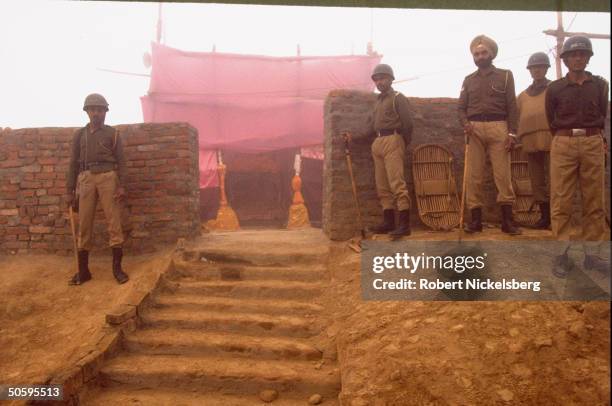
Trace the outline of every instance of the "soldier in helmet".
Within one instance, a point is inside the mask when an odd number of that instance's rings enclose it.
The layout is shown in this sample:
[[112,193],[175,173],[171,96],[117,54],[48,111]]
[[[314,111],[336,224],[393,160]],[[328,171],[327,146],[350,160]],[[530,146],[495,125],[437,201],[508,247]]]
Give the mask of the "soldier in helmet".
[[[124,185],[126,169],[121,139],[116,130],[104,123],[108,105],[104,97],[98,94],[91,94],[86,97],[83,108],[89,118],[89,123],[84,127],[76,131],[73,138],[69,170],[67,176],[67,201],[75,207],[78,199],[79,217],[78,248],[78,271],[68,283],[72,285],[79,285],[92,279],[88,266],[89,251],[92,247],[92,234],[96,207],[99,201],[107,221],[113,258],[112,272],[118,283],[125,283],[130,278],[122,271],[121,262],[123,253],[122,246],[124,239],[121,223],[119,202],[125,197]],[[78,186],[78,198],[75,194]]]
[[[551,219],[553,235],[559,240],[566,241],[570,240],[574,195],[578,186],[581,190],[582,204],[582,221],[579,233],[585,249],[584,268],[609,272],[609,264],[596,255],[600,244],[594,241],[610,240],[610,234],[605,222],[604,199],[604,161],[607,148],[603,133],[608,106],[608,83],[602,78],[585,70],[593,53],[590,40],[583,36],[573,36],[564,41],[561,56],[568,71],[566,76],[551,83],[548,88],[545,101],[547,118],[553,135],[550,156],[551,200]],[[564,245],[565,252],[554,259],[553,272],[557,277],[565,277],[573,265],[567,254],[568,243]]]
[[[383,209],[383,223],[370,230],[376,233],[388,233],[395,238],[411,234],[409,214],[410,206],[410,198],[404,175],[406,144],[411,141],[413,127],[409,104],[406,97],[392,88],[392,83],[395,78],[391,67],[386,64],[379,64],[374,69],[371,77],[380,93],[376,101],[370,130],[368,134],[361,134],[357,136],[363,139],[372,135],[376,137],[371,147],[375,170],[375,178],[377,193]],[[395,223],[395,211],[396,207],[399,213],[397,227]],[[345,132],[344,137],[351,140],[353,135]]]
[[515,143],[518,120],[514,81],[511,71],[495,67],[492,63],[497,54],[498,48],[496,43],[485,35],[478,35],[469,45],[477,70],[465,78],[461,89],[458,107],[459,118],[470,143],[470,152],[466,164],[469,169],[467,177],[467,206],[471,211],[471,222],[465,225],[466,233],[482,232],[483,175],[487,153],[491,161],[494,179],[497,190],[497,203],[501,206],[502,222],[502,231],[511,235],[521,234],[520,230],[512,223],[512,207],[515,197],[511,182],[510,151]]
[[544,52],[537,52],[530,56],[527,67],[533,79],[532,83],[527,89],[520,93],[517,99],[518,115],[518,135],[521,141],[523,151],[527,153],[529,173],[534,197],[534,202],[540,206],[541,217],[534,227],[538,229],[548,229],[550,225],[550,201],[549,186],[547,186],[547,179],[549,172],[549,154],[552,137],[546,115],[545,108],[545,96],[547,87],[550,82],[545,76],[550,65],[549,57]]

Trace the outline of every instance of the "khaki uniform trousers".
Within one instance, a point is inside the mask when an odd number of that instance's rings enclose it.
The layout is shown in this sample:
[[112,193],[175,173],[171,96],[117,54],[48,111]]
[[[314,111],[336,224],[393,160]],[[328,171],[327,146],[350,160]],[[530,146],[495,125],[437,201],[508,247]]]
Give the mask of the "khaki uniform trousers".
[[527,154],[530,179],[532,187],[534,202],[538,204],[543,203],[548,203],[550,198],[550,189],[546,179],[550,169],[550,153],[547,151],[538,151]]
[[[583,241],[597,241],[610,240],[609,231],[605,222],[604,201],[604,158],[603,141],[600,136],[564,136],[558,135],[553,138],[551,147],[550,166],[551,190],[551,220],[553,234],[557,240],[570,240],[571,232],[571,221],[574,198],[577,186],[580,187],[582,198],[582,221],[579,238]],[[600,244],[585,244],[585,253],[590,254],[595,254]]]
[[540,130],[521,136],[522,149],[527,155],[529,173],[533,194],[534,203],[545,203],[549,202],[550,196],[550,180],[547,179],[550,172],[550,148],[552,136],[549,130]]
[[483,191],[484,171],[487,153],[491,162],[495,184],[497,189],[497,195],[496,202],[501,205],[512,205],[515,200],[515,196],[511,181],[511,165],[510,154],[505,148],[508,135],[507,123],[503,121],[496,121],[492,122],[471,122],[474,131],[470,136],[467,183],[467,209],[481,208],[483,204]]
[[107,222],[110,240],[109,247],[117,247],[122,245],[124,241],[121,223],[121,217],[120,206],[114,196],[118,187],[118,177],[115,171],[94,174],[88,170],[79,174],[78,180],[79,206],[79,217],[78,250],[91,250],[93,243],[93,238],[92,238],[95,214],[98,201],[100,202]]
[[375,178],[378,197],[384,210],[394,209],[396,208],[401,211],[410,209],[410,198],[404,175],[404,159],[406,146],[402,135],[398,134],[392,134],[392,135],[377,137],[374,141],[371,147],[375,170]]

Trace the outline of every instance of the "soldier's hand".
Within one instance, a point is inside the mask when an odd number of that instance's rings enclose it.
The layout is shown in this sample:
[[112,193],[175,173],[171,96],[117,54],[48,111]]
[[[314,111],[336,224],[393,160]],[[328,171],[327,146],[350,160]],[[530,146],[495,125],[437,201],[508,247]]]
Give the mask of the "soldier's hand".
[[75,199],[75,192],[73,191],[68,191],[65,197],[66,203],[69,205],[71,205]]
[[505,147],[506,151],[510,151],[514,148],[517,143],[516,137],[510,136],[508,136],[505,143]]
[[122,187],[118,187],[115,193],[114,197],[116,201],[120,202],[124,200],[126,196],[125,189]]
[[76,196],[76,192],[73,190],[69,190],[66,196],[66,201],[68,206],[72,207],[73,211],[78,211],[78,200]]
[[345,142],[349,142],[349,144],[352,140],[352,134],[349,132],[345,132],[341,134]]
[[464,131],[464,134],[468,134],[469,135],[473,133],[473,127],[471,123],[470,122],[466,122],[463,127]]

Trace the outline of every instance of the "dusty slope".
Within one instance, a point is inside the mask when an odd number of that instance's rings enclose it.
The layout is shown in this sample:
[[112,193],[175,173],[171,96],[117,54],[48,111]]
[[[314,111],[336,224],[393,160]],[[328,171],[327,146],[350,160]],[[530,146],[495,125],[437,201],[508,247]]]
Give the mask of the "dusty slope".
[[330,270],[336,291],[328,304],[336,309],[336,324],[330,331],[337,339],[342,378],[342,404],[351,406],[432,405],[492,405],[496,404],[555,405],[609,405],[610,308],[608,302],[474,302],[363,302],[360,295],[359,256],[340,243],[334,243],[331,250]]
[[136,288],[148,287],[153,283],[155,274],[162,271],[168,261],[170,251],[167,249],[156,254],[136,257],[125,257],[124,269],[132,278],[127,284],[117,285],[110,270],[111,256],[92,256],[90,263],[90,269],[93,275],[93,280],[81,286],[68,286],[67,282],[74,271],[74,258],[42,255],[8,256],[0,257],[0,382],[8,384],[25,384],[40,383],[62,366],[75,363],[82,355],[81,350],[96,343],[105,327],[105,314],[124,299]]

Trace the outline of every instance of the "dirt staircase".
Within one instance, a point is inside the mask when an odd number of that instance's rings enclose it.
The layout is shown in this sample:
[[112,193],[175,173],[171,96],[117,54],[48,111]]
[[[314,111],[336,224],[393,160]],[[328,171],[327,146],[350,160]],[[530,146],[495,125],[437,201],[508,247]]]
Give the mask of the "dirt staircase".
[[328,281],[325,265],[327,246],[317,230],[307,230],[305,237],[302,232],[268,231],[209,234],[199,242],[186,249],[160,292],[155,295],[154,304],[141,315],[140,328],[125,336],[122,352],[102,366],[95,386],[89,388],[81,395],[81,405],[217,405],[240,406],[265,404],[258,395],[263,390],[277,390],[278,396],[273,405],[308,405],[309,398],[316,393],[322,396],[322,405],[338,405],[337,398],[340,388],[340,377],[335,358],[335,346],[325,334],[327,316],[320,302]]

